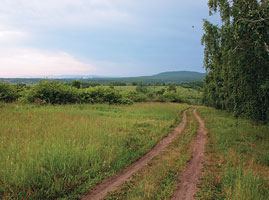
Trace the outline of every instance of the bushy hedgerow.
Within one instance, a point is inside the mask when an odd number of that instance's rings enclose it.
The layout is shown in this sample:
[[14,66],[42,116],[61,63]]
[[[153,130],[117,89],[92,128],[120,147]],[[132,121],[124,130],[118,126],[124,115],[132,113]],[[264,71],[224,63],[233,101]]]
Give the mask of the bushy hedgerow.
[[15,85],[11,85],[6,83],[0,83],[0,102],[12,102],[17,100],[22,94],[21,94],[24,89],[24,85],[20,84]]
[[163,96],[166,100],[167,98],[167,101],[171,102],[180,103],[188,103],[187,99],[186,99],[181,96],[176,92],[174,91],[168,91],[164,92]]
[[142,92],[134,91],[124,91],[123,94],[126,97],[134,101],[135,102],[143,102],[147,101],[162,102],[166,102],[185,103],[189,103],[187,99],[181,96],[180,94],[173,90],[171,91],[167,89],[167,90],[163,88],[160,90],[154,90],[147,88],[146,91],[146,93]]
[[132,101],[137,102],[143,102],[148,100],[147,95],[146,95],[143,93],[135,91],[126,91],[122,93],[124,97],[125,97],[132,100]]
[[112,87],[101,86],[91,87],[84,89],[82,89],[80,85],[76,86],[68,85],[62,82],[52,81],[46,80],[38,83],[31,87],[26,87],[22,85],[12,85],[1,83],[0,86],[0,101],[5,102],[10,102],[17,101],[24,103],[49,104],[61,104],[84,103],[89,103],[93,104],[97,103],[120,104],[125,104],[129,105],[135,102],[144,102],[148,101],[161,102],[168,102],[187,103],[189,102],[178,93],[174,90],[168,89],[163,88],[159,90],[151,89],[150,87],[142,86],[143,90],[123,91],[122,92]]
[[46,104],[61,104],[84,103],[99,103],[120,104],[133,104],[132,100],[125,97],[118,91],[114,89],[99,86],[97,87],[92,87],[85,89],[79,89],[66,84],[54,81],[44,81],[38,83],[28,90],[25,91],[23,95],[20,99],[21,102],[31,103]]
[[119,91],[113,88],[108,87],[96,86],[98,87],[93,87],[82,90],[80,90],[80,99],[82,103],[100,103],[119,104],[131,104],[133,103],[132,100],[127,98],[121,94],[120,93]]
[[78,103],[79,101],[79,89],[76,88],[71,86],[66,85],[66,84],[54,81],[43,81],[36,84],[31,88],[30,89],[25,91],[23,95],[20,99],[21,102],[31,103],[46,104],[61,104],[74,103]]

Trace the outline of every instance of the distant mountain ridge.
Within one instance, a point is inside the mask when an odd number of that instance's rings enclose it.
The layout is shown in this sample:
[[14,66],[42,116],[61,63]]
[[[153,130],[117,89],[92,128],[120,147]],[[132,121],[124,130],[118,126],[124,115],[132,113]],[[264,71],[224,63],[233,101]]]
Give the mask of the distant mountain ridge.
[[165,72],[159,73],[158,74],[151,76],[154,77],[191,77],[189,76],[196,77],[203,77],[207,74],[205,73],[203,73],[191,71],[167,71],[169,72]]
[[[57,76],[53,76],[48,78],[51,79],[56,79],[59,81],[66,81],[66,82],[74,80],[89,81],[94,81],[103,84],[108,84],[111,82],[123,82],[127,84],[130,84],[134,82],[141,82],[144,84],[168,83],[174,82],[175,83],[192,82],[199,81],[203,81],[205,77],[208,74],[204,73],[197,72],[191,71],[167,71],[169,72],[164,72],[150,76],[127,77],[108,77],[93,75],[79,75]],[[13,83],[33,83],[46,79],[38,78],[0,78],[0,81],[3,81]]]
[[207,73],[203,73],[190,71],[171,71],[167,72],[164,72],[150,76],[131,77],[127,78],[116,78],[124,82],[136,81],[148,84],[149,83],[158,83],[156,82],[163,83],[168,83],[172,82],[176,83],[191,82],[199,81],[203,81]]

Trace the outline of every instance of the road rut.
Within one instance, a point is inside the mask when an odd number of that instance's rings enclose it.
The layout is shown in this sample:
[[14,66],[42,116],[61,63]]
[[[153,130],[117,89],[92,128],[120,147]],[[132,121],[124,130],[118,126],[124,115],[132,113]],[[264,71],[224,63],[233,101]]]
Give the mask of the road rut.
[[201,176],[202,167],[204,160],[204,154],[206,141],[206,137],[207,131],[205,127],[205,124],[201,117],[197,114],[196,108],[193,112],[193,114],[198,121],[199,123],[199,127],[198,132],[195,143],[191,159],[189,161],[187,166],[183,172],[180,177],[180,181],[181,181],[178,188],[171,199],[174,200],[193,200],[194,196],[197,191],[197,185],[198,181]]
[[179,126],[175,128],[173,132],[172,132],[166,137],[165,137],[155,146],[146,154],[143,156],[138,160],[132,164],[122,172],[102,182],[98,185],[86,195],[81,198],[83,200],[98,200],[102,199],[107,196],[109,192],[111,192],[115,190],[122,184],[130,178],[133,174],[137,172],[141,169],[154,157],[158,154],[171,143],[178,134],[182,133],[186,125],[187,120],[186,111],[184,111],[183,114],[182,121]]

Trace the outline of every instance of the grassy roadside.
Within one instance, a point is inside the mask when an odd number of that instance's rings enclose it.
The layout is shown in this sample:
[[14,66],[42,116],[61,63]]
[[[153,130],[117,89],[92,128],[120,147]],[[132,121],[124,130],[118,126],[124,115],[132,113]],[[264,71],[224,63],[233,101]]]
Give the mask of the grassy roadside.
[[80,194],[88,190],[102,180],[120,171],[129,164],[137,159],[146,152],[164,136],[168,134],[180,121],[182,111],[188,107],[188,105],[151,103],[143,103],[130,106],[86,105],[45,106],[10,104],[0,104],[0,199],[50,199],[61,198],[74,199],[78,198]]
[[199,183],[200,190],[196,198],[199,199],[220,199],[243,200],[263,200],[269,198],[269,129],[268,125],[258,125],[251,121],[233,117],[226,112],[216,110],[212,108],[200,107],[198,110],[205,121],[208,129],[208,136],[206,150],[206,163],[204,166],[202,178]]
[[177,178],[186,166],[186,162],[190,159],[192,152],[192,146],[193,148],[196,132],[197,134],[198,123],[193,116],[190,110],[187,113],[187,117],[188,121],[185,130],[164,150],[151,161],[150,161],[146,167],[145,167],[131,178],[131,180],[125,183],[116,191],[111,193],[109,197],[105,198],[108,200],[121,199],[128,199],[132,200],[137,199],[145,200],[156,199],[169,199],[178,185],[179,180]]

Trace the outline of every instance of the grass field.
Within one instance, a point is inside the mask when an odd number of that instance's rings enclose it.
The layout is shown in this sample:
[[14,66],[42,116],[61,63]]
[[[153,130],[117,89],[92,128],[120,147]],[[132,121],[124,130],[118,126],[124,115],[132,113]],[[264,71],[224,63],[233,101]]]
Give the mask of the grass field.
[[163,151],[150,162],[149,162],[145,168],[138,173],[134,175],[131,180],[122,185],[118,190],[112,193],[106,198],[107,200],[120,199],[126,199],[131,200],[135,199],[144,200],[159,199],[161,200],[170,199],[178,185],[179,180],[179,176],[186,166],[187,161],[190,159],[192,152],[193,144],[198,128],[198,124],[194,117],[191,113],[191,110],[187,110],[187,117],[188,121],[185,129],[182,133],[178,135],[174,141]]
[[148,151],[156,142],[166,135],[181,121],[181,112],[189,106],[187,105],[152,103],[143,103],[130,106],[86,105],[45,106],[10,104],[0,104],[0,111],[0,194],[1,199],[50,199],[66,197],[69,199],[77,198],[79,193],[84,193],[103,179],[116,173]]
[[207,144],[206,157],[207,161],[205,165],[202,178],[200,182],[200,191],[197,196],[197,199],[205,200],[206,199],[220,199],[243,200],[262,200],[269,199],[269,125],[260,125],[251,121],[232,117],[232,115],[224,111],[220,111],[210,108],[203,107],[198,109],[205,121],[209,131]]
[[[158,103],[136,103],[131,106],[90,105],[40,106],[36,105],[0,104],[0,199],[76,199],[107,177],[111,176],[120,171],[143,155],[162,138],[170,132],[179,124],[183,110],[190,108],[196,108],[205,121],[208,132],[205,156],[206,160],[198,187],[200,187],[195,199],[262,200],[269,198],[269,126],[255,123],[252,121],[234,117],[229,113],[211,108],[191,106],[184,104]],[[194,138],[197,132],[197,122],[188,110],[188,119],[186,129],[173,142],[127,182],[106,199],[169,199],[178,184],[178,176],[183,170],[191,155]]]

